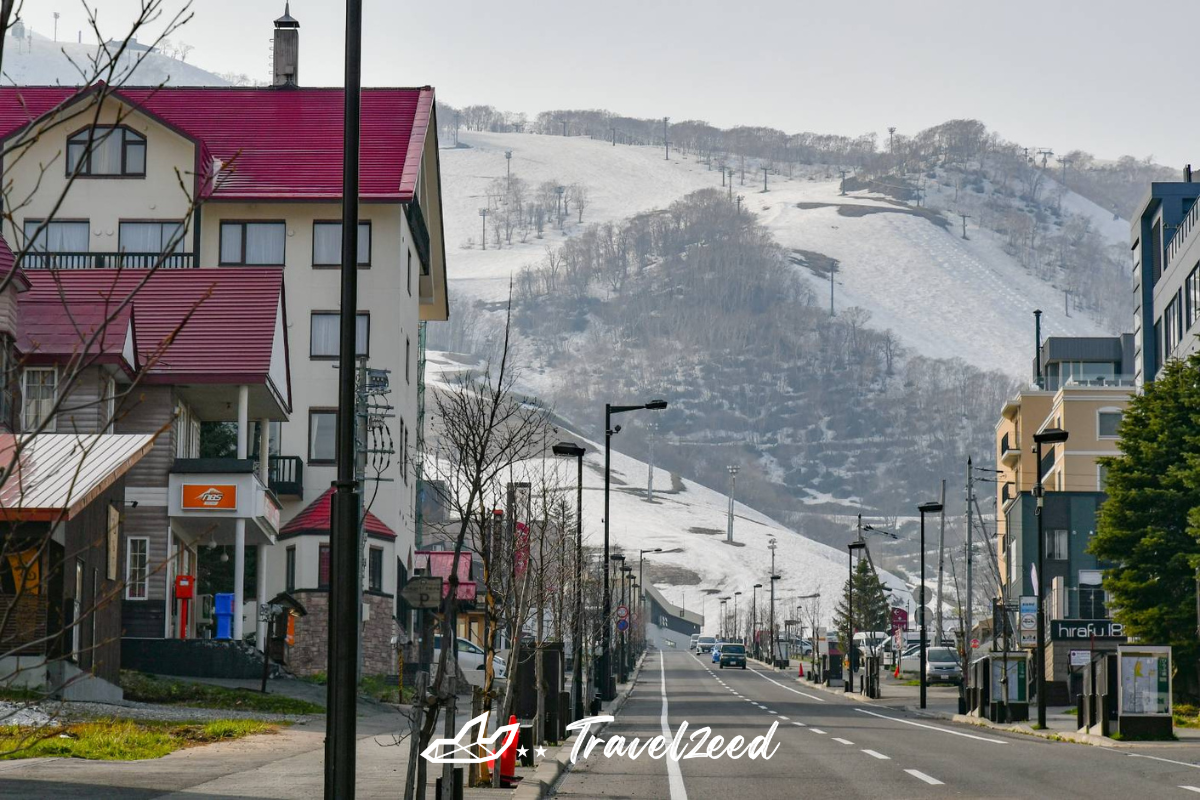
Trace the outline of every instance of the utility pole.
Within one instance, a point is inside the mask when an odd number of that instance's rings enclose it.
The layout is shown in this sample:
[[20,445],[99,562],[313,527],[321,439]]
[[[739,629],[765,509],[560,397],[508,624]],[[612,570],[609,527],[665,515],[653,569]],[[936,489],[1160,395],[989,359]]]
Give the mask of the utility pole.
[[615,126],[611,127],[612,141],[612,146],[615,147],[616,143],[616,130]]
[[730,487],[728,503],[727,530],[727,542],[732,544],[734,540],[734,493],[736,482],[736,476],[739,470],[738,465],[729,465],[727,469],[730,475]]
[[511,193],[511,171],[512,149],[505,150],[506,166],[506,194]]
[[1073,163],[1073,159],[1063,157],[1059,157],[1059,160],[1062,165],[1062,185],[1065,189],[1067,185],[1066,181],[1068,164],[1069,165]]
[[664,116],[663,118],[664,143],[665,153],[665,160],[669,160],[669,150],[668,127],[669,117]]
[[768,167],[764,166],[761,169],[763,173],[763,191],[765,194],[768,190]]
[[[654,438],[658,427],[657,423],[652,422],[649,426],[650,431],[649,442],[648,476],[646,498],[647,502],[653,502],[654,458]],[[641,581],[641,576],[639,573],[639,581]]]
[[737,203],[737,212],[740,217],[740,212],[743,199],[743,196],[739,194],[736,199]]
[[835,273],[832,264],[829,269],[830,291],[830,314],[831,318],[835,316],[834,296],[835,278]]
[[725,178],[726,174],[724,165],[720,165],[720,169],[719,170],[721,174],[722,182],[722,188],[725,188],[726,184]]
[[734,169],[730,166],[727,171],[728,175],[728,196],[730,201],[734,200],[733,199],[732,190],[733,185]]
[[1070,289],[1064,289],[1064,308],[1065,316],[1070,317],[1069,301],[1070,297]]
[[887,130],[889,134],[889,154],[894,156],[894,134],[897,129],[895,126],[889,126]]
[[937,569],[937,601],[935,618],[936,622],[935,636],[939,646],[944,633],[943,606],[943,587],[945,540],[945,505],[946,481],[942,478],[940,500],[942,507],[940,514],[940,524]]
[[847,171],[848,170],[842,169],[840,170],[841,178],[840,191],[840,195],[844,196],[846,194],[845,187],[845,179]]
[[488,208],[480,208],[478,213],[482,221],[482,249],[486,251],[486,219],[489,212]]
[[959,212],[959,216],[961,217],[962,221],[962,239],[966,240],[968,239],[966,225],[966,220],[972,216],[962,212]]
[[777,541],[775,537],[770,538],[768,546],[771,552],[770,598],[770,612],[769,616],[770,626],[770,634],[769,638],[770,648],[770,653],[769,662],[773,665],[775,664],[777,651],[775,641],[775,620],[774,616],[775,598],[775,584],[779,577],[775,572],[775,551],[777,547]]

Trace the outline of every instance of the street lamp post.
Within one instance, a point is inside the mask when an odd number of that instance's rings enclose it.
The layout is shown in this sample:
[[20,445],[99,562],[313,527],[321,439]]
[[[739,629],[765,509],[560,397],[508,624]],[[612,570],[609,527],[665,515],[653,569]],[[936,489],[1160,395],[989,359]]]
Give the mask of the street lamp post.
[[644,558],[646,553],[661,553],[663,548],[659,547],[660,548],[644,549],[639,550],[638,584],[640,588],[638,592],[643,599],[645,593],[643,577],[643,566]]
[[730,487],[728,505],[727,538],[727,542],[731,543],[735,540],[733,536],[734,530],[734,495],[736,483],[736,476],[739,470],[738,465],[729,465],[727,469],[730,475]]
[[720,604],[720,612],[719,637],[724,638],[727,634],[727,603],[730,598],[728,596],[719,598]]
[[859,517],[860,533],[859,538],[848,544],[849,575],[848,592],[848,615],[847,619],[848,627],[848,642],[847,646],[848,676],[844,684],[846,693],[853,693],[854,659],[854,631],[853,608],[853,587],[854,567],[853,558],[855,550],[865,548],[865,543],[861,537],[861,516]]
[[768,546],[771,552],[770,598],[770,610],[769,619],[770,623],[769,640],[770,655],[768,661],[774,666],[776,662],[776,658],[775,629],[776,627],[774,615],[775,595],[775,583],[780,579],[780,575],[775,573],[775,553],[777,546],[777,538],[771,537]]
[[758,642],[757,599],[757,591],[764,587],[760,582],[753,585],[752,608],[752,615],[753,619],[752,628],[752,644],[756,657],[761,657],[761,649]]
[[920,521],[920,595],[919,612],[921,616],[920,632],[919,659],[920,708],[925,710],[927,702],[927,685],[926,666],[927,650],[926,627],[926,611],[925,558],[926,554],[925,543],[925,514],[930,513],[941,513],[944,504],[934,501],[919,504]]
[[632,615],[629,608],[631,604],[629,588],[629,580],[633,568],[623,563],[620,568],[621,576],[621,588],[622,604],[626,610],[626,623],[625,630],[620,632],[620,645],[619,668],[620,682],[624,683],[628,680],[629,664],[629,653],[630,635],[632,624],[631,619]]
[[1046,703],[1045,680],[1046,662],[1045,641],[1044,588],[1046,582],[1044,572],[1045,543],[1043,514],[1044,496],[1042,461],[1044,444],[1052,445],[1067,442],[1068,432],[1059,428],[1048,428],[1034,435],[1036,458],[1035,466],[1037,478],[1033,491],[1036,503],[1035,514],[1037,521],[1037,585],[1035,589],[1037,600],[1037,679],[1036,684],[1038,699],[1038,727],[1044,729],[1046,725]]
[[[610,501],[611,465],[611,437],[620,430],[619,425],[615,430],[611,423],[611,415],[636,410],[664,410],[667,406],[666,400],[654,400],[642,405],[605,405],[605,438],[604,525],[604,556],[607,562],[610,548]],[[602,681],[601,698],[608,701],[615,699],[615,687],[611,679],[612,672],[611,651],[611,588],[607,570],[605,570],[602,616],[603,621],[600,671]]]
[[576,458],[577,464],[576,554],[575,597],[575,613],[573,659],[573,678],[572,683],[574,706],[574,719],[581,719],[584,715],[584,710],[582,689],[583,683],[583,587],[582,511],[583,477],[583,458],[586,452],[584,448],[573,442],[560,442],[551,447],[556,456]]
[[740,632],[738,604],[738,597],[742,595],[742,591],[736,591],[734,594],[734,615],[733,619],[734,631],[734,639],[741,640]]

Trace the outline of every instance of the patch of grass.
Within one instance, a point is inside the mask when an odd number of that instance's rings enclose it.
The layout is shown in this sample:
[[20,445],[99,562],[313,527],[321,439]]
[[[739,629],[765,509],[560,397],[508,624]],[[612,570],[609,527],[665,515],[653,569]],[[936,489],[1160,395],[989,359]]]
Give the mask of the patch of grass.
[[900,681],[899,680],[899,685],[913,687],[920,686],[920,679],[909,679]]
[[21,702],[36,701],[45,699],[45,694],[36,690],[25,687],[0,687],[0,700],[16,702]]
[[382,675],[368,675],[363,677],[359,685],[359,693],[381,702],[394,703],[403,705],[412,702],[413,686],[404,686],[402,695],[399,686],[394,680]]
[[239,738],[249,735],[276,732],[277,726],[257,720],[216,720],[205,723],[137,722],[126,720],[107,720],[38,728],[0,727],[0,759],[15,759],[41,757],[66,757],[93,760],[127,761],[158,758],[185,747]]
[[1177,727],[1190,728],[1200,728],[1200,710],[1196,706],[1185,704],[1175,704],[1173,707],[1174,725]]
[[265,694],[245,689],[233,689],[205,684],[173,680],[137,672],[122,671],[120,683],[127,699],[140,702],[226,710],[236,710],[285,714],[323,714],[324,708],[309,701],[273,694]]

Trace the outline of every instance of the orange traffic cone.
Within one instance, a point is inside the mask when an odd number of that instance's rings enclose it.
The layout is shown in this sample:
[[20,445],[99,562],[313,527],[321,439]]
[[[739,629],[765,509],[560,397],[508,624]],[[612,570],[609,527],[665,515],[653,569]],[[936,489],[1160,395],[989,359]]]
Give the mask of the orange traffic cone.
[[[500,772],[502,785],[512,785],[515,780],[515,771],[517,755],[513,740],[517,736],[517,731],[513,731],[500,755]],[[517,724],[517,718],[513,714],[509,720],[509,724]]]
[[799,660],[798,664],[799,664],[798,678],[804,678],[803,662]]

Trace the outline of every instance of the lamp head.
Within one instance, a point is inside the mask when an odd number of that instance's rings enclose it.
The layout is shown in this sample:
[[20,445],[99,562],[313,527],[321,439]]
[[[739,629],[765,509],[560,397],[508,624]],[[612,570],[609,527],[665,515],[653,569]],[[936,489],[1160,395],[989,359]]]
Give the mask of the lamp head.
[[645,404],[645,409],[650,410],[663,410],[667,408],[668,404],[665,400],[657,399],[659,400],[653,400]]
[[943,504],[935,501],[932,501],[923,503],[918,506],[918,511],[923,514],[928,513],[937,513],[943,511]]
[[580,458],[586,453],[585,449],[574,442],[563,441],[552,446],[552,451],[556,456],[573,457]]
[[1034,442],[1041,444],[1053,444],[1067,441],[1069,435],[1067,431],[1059,428],[1048,428],[1034,435]]

